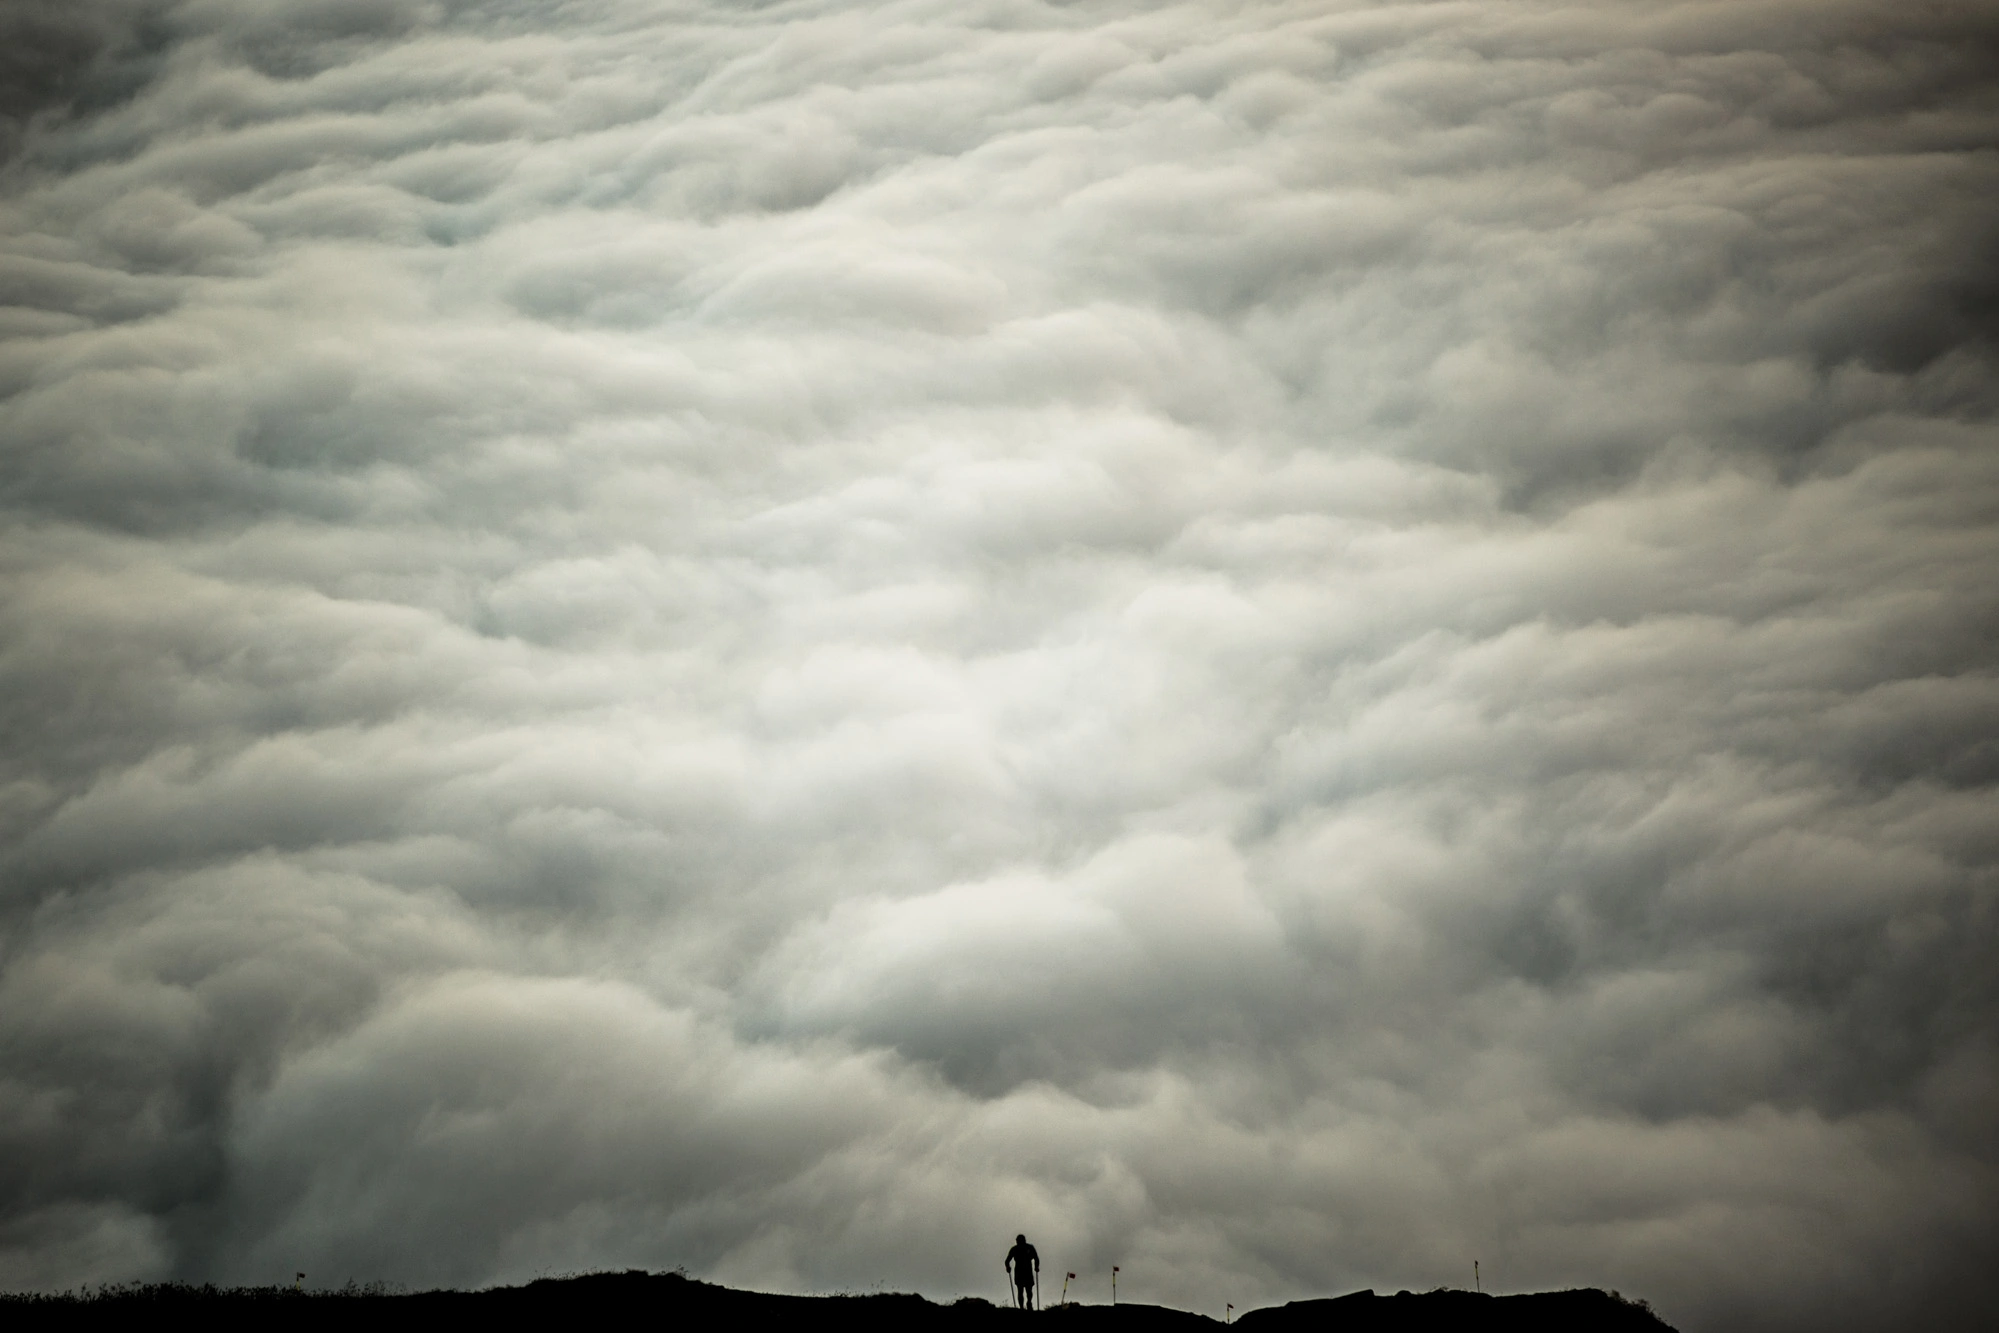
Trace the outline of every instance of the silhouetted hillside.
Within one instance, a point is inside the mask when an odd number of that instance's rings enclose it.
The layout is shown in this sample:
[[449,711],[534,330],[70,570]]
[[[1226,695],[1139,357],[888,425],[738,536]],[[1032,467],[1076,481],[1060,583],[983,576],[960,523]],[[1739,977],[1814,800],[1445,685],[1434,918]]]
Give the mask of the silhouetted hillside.
[[1649,1333],[1670,1328],[1643,1303],[1629,1302],[1597,1289],[1498,1296],[1455,1290],[1381,1297],[1368,1290],[1333,1299],[1307,1300],[1253,1311],[1234,1321],[1248,1333],[1399,1333],[1405,1330],[1487,1330],[1524,1333]]
[[[868,1329],[871,1333],[972,1333],[1017,1328],[1026,1317],[1052,1321],[1051,1333],[1195,1333],[1220,1327],[1207,1316],[1152,1305],[1069,1305],[1029,1316],[973,1296],[942,1306],[915,1295],[785,1296],[740,1291],[667,1274],[632,1272],[538,1280],[521,1287],[395,1294],[373,1289],[298,1292],[278,1287],[224,1289],[171,1284],[109,1288],[79,1295],[0,1297],[0,1320],[8,1329],[185,1326],[206,1330],[252,1327],[285,1330],[365,1326],[369,1331],[447,1327],[471,1320],[518,1327],[543,1321],[554,1330],[615,1320],[671,1329],[689,1320],[710,1328],[806,1326],[814,1330]],[[1523,1333],[1659,1333],[1671,1330],[1645,1307],[1593,1290],[1498,1297],[1451,1291],[1376,1297],[1371,1291],[1251,1311],[1234,1321],[1249,1333],[1381,1333],[1423,1330],[1519,1330]]]

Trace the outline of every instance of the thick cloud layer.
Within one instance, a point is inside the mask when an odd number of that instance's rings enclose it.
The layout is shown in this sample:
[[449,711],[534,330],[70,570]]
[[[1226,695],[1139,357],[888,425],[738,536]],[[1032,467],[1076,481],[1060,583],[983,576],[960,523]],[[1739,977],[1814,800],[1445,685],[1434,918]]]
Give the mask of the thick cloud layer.
[[1688,1330],[1988,1326],[1999,1219],[1999,218],[1999,42],[1979,3],[940,4],[139,0],[8,8],[0,120],[0,709],[0,1286],[146,1278],[479,1283],[600,1265],[672,1266],[756,1287],[1000,1293],[1003,1248],[1022,1229],[1083,1291],[1211,1309],[1368,1287],[1604,1285],[1647,1296]]

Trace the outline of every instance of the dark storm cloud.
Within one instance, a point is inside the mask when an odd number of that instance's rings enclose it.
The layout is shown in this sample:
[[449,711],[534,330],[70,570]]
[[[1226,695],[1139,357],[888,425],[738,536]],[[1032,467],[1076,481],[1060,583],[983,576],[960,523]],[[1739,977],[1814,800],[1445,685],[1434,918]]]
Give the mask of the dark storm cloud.
[[1250,1304],[1361,1285],[1588,1283],[1647,1294],[1684,1328],[1981,1326],[1999,1180],[1995,882],[1999,467],[1993,454],[1995,26],[1978,5],[566,6],[209,3],[18,10],[0,184],[0,589],[0,1284],[287,1274],[475,1284],[564,1267],[649,1263],[765,1286],[990,1291],[995,1241],[1024,1228],[1066,1270],[1122,1269],[1145,1299]]
[[134,93],[145,81],[153,60],[169,39],[160,19],[167,6],[145,0],[113,0],[85,5],[51,3],[46,0],[19,0],[0,12],[0,162],[15,153],[36,118],[53,119],[98,110]]

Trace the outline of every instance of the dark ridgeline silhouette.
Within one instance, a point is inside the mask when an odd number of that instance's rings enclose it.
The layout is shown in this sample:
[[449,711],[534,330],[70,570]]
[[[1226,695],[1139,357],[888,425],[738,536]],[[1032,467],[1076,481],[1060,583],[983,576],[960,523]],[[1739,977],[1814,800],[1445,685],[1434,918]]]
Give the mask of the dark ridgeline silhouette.
[[1013,1247],[1009,1250],[1003,1266],[1011,1274],[1016,1308],[1032,1308],[1034,1294],[1038,1284],[1039,1258],[1034,1246],[1028,1243],[1023,1233],[1019,1234]]
[[[642,1327],[668,1333],[703,1333],[716,1328],[797,1326],[830,1333],[1020,1333],[1019,1313],[973,1296],[943,1306],[910,1294],[787,1296],[738,1291],[669,1274],[635,1271],[541,1280],[508,1289],[392,1293],[378,1286],[302,1291],[283,1286],[237,1289],[164,1284],[110,1288],[54,1296],[0,1295],[0,1330],[134,1329],[188,1326],[202,1333],[241,1329],[248,1333],[349,1333],[358,1326],[372,1333],[429,1333],[467,1323],[489,1327]],[[1481,1333],[1673,1333],[1648,1308],[1600,1291],[1584,1290],[1502,1297],[1443,1290],[1378,1298],[1371,1292],[1250,1311],[1233,1322],[1248,1333]],[[1036,1317],[1062,1321],[1061,1333],[1224,1333],[1219,1319],[1164,1307],[1124,1304],[1055,1306]]]
[[1487,1330],[1518,1333],[1670,1333],[1670,1327],[1646,1303],[1592,1289],[1499,1296],[1455,1289],[1441,1289],[1425,1293],[1398,1292],[1395,1296],[1377,1296],[1371,1289],[1332,1299],[1305,1300],[1251,1311],[1234,1319],[1232,1328],[1254,1333],[1425,1333],[1429,1330]]

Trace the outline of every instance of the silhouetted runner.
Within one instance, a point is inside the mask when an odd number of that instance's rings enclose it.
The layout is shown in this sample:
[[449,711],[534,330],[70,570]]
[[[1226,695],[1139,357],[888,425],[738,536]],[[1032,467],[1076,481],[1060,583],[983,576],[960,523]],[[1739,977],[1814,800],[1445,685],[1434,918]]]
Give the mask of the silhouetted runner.
[[1029,1308],[1039,1268],[1038,1253],[1023,1235],[1017,1235],[1015,1244],[1007,1254],[1004,1266],[1012,1275],[1017,1308]]

